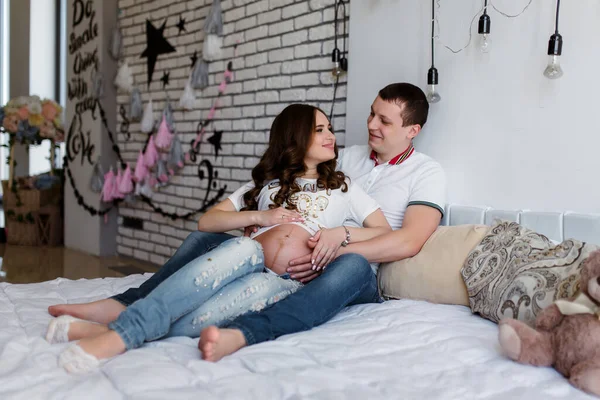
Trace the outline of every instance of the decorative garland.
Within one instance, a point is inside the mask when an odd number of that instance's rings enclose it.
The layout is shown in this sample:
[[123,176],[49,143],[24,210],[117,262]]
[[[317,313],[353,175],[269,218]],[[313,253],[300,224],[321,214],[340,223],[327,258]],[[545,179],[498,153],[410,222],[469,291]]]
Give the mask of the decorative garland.
[[[182,214],[172,213],[165,212],[162,208],[154,204],[151,199],[145,196],[141,195],[141,200],[150,206],[156,212],[172,220],[181,219],[187,219],[196,213],[205,212],[210,206],[214,205],[223,194],[228,187],[225,185],[217,191],[216,195],[210,199],[208,197],[211,190],[216,188],[216,181],[213,180],[219,176],[208,161],[204,160],[198,166],[198,175],[201,181],[207,176],[209,182],[203,204],[199,209]],[[104,216],[120,203],[124,199],[115,199],[110,207],[102,210],[97,209],[87,204],[77,187],[73,176],[69,166],[69,160],[72,159],[70,146],[67,146],[66,154],[63,159],[64,167],[78,203],[82,207],[93,216]],[[101,120],[108,133],[112,146],[113,151],[115,152],[123,169],[127,165],[122,157],[120,149],[116,142],[113,132],[110,130],[106,116],[106,113],[98,99],[96,99],[96,105],[98,108]],[[67,143],[71,143],[71,138],[74,133],[74,129],[70,129],[66,139]],[[206,174],[201,168],[206,167]]]

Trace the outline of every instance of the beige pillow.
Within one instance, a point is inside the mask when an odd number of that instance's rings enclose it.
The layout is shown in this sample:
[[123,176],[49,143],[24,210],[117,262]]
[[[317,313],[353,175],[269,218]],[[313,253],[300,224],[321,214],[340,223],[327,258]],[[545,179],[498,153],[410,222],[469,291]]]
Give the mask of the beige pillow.
[[461,268],[470,252],[487,234],[489,227],[484,225],[461,225],[449,227],[443,226],[438,228],[424,245],[420,252],[414,257],[381,265],[378,272],[379,291],[384,299],[398,299],[407,298],[445,304],[456,304],[469,306],[469,299],[466,287],[460,273]]

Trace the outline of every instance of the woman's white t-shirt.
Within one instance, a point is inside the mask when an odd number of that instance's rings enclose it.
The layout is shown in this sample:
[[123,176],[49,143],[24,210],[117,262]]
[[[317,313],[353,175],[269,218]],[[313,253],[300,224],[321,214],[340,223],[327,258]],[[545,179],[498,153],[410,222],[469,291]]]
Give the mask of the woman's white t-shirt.
[[[340,227],[348,220],[353,221],[357,226],[362,226],[364,219],[380,208],[377,202],[365,193],[363,189],[347,180],[348,189],[345,193],[340,189],[333,190],[329,189],[317,188],[317,179],[311,179],[297,178],[296,183],[303,189],[290,197],[290,202],[295,204],[298,212],[304,217],[304,222],[292,222],[295,224],[301,226],[314,236],[319,229]],[[279,180],[272,180],[265,184],[259,194],[257,199],[259,211],[268,210],[270,205],[275,203],[272,200],[280,189]],[[254,187],[254,182],[249,182],[241,187],[228,197],[232,202],[237,211],[246,206],[243,197],[245,193]],[[274,227],[280,224],[268,227],[261,227],[257,232],[252,234],[251,239]]]

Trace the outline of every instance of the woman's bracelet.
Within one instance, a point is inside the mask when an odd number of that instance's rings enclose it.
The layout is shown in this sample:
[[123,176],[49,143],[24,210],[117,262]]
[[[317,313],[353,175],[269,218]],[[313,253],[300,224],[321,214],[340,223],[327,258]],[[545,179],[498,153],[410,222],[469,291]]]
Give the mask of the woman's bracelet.
[[350,233],[347,227],[346,226],[342,226],[344,229],[346,233],[346,235],[345,239],[341,244],[341,246],[346,247],[350,242]]

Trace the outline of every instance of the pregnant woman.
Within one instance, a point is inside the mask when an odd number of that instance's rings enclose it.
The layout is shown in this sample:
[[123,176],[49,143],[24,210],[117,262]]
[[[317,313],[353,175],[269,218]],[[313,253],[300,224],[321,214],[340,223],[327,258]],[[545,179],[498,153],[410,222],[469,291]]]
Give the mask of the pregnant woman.
[[[377,203],[348,180],[342,172],[336,171],[337,145],[328,120],[322,111],[312,106],[296,104],[287,107],[275,119],[271,128],[268,148],[252,172],[253,181],[243,186],[200,218],[199,229],[206,232],[223,232],[255,225],[260,228],[249,237],[232,238],[205,254],[191,261],[160,284],[145,297],[130,305],[107,325],[77,320],[67,315],[54,319],[49,326],[47,338],[51,343],[82,339],[59,355],[59,364],[71,372],[85,372],[98,366],[101,361],[140,346],[145,342],[171,336],[197,337],[204,327],[224,323],[246,312],[259,310],[298,290],[303,284],[291,279],[285,271],[289,261],[312,252],[315,266],[325,266],[334,256],[341,243],[340,234],[356,243],[392,231]],[[365,228],[347,228],[343,226],[345,220],[353,220]],[[313,250],[308,244],[310,237],[319,239]]]

